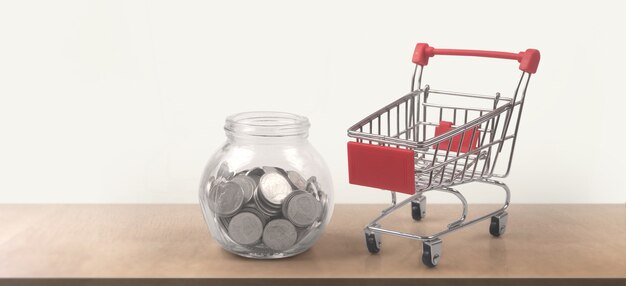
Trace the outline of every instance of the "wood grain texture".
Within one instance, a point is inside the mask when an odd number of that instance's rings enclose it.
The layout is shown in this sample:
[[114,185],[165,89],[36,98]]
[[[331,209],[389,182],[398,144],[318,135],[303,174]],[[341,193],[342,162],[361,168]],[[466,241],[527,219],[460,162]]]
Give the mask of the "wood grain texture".
[[[565,277],[626,278],[626,205],[515,205],[511,206],[507,233],[500,238],[492,238],[488,232],[488,220],[444,237],[442,259],[437,268],[429,269],[420,262],[421,242],[384,235],[381,254],[371,256],[365,248],[362,227],[382,209],[383,205],[338,205],[328,228],[312,249],[296,257],[281,260],[263,261],[241,258],[222,250],[212,239],[203,221],[199,207],[195,205],[0,205],[0,277],[40,278],[45,277],[122,277],[127,277],[272,278],[461,278]],[[460,207],[452,205],[429,205],[428,216],[421,222],[412,221],[408,208],[383,222],[383,226],[416,232],[435,232],[459,215]],[[486,212],[495,206],[480,205],[470,208],[470,216]]]

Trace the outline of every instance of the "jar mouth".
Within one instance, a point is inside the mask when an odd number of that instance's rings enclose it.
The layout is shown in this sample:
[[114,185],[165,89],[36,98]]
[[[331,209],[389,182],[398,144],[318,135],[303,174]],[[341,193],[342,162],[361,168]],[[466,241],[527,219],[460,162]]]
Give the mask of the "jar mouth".
[[307,136],[310,125],[308,118],[303,116],[298,115],[285,112],[261,111],[245,112],[227,116],[224,128],[227,133],[232,133],[236,135],[243,135],[269,137],[302,136]]

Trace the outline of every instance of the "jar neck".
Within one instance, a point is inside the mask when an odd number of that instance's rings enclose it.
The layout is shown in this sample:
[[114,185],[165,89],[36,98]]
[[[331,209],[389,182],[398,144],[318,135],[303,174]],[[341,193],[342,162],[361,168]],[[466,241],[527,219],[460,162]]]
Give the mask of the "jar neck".
[[255,143],[295,143],[308,140],[308,130],[310,126],[308,119],[305,117],[293,114],[280,112],[246,112],[229,116],[226,120],[224,128],[229,141],[247,141]]

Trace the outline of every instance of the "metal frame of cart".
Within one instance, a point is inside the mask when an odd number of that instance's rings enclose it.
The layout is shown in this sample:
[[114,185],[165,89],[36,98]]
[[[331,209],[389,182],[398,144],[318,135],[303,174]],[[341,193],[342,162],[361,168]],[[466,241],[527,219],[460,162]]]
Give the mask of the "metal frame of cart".
[[[412,81],[411,92],[370,115],[348,129],[348,136],[356,140],[348,143],[348,151],[350,183],[383,189],[391,191],[391,205],[364,228],[367,249],[372,253],[379,253],[381,245],[381,234],[387,234],[423,241],[422,262],[431,267],[437,266],[441,256],[442,236],[491,217],[490,233],[497,237],[505,233],[508,215],[507,210],[510,200],[510,191],[507,185],[492,178],[503,178],[509,175],[526,93],[531,75],[536,72],[540,58],[539,51],[532,49],[517,53],[472,50],[436,49],[420,42],[416,46],[412,61],[416,64]],[[522,74],[512,97],[504,97],[497,93],[493,95],[475,94],[431,89],[429,85],[422,86],[422,73],[430,58],[437,55],[472,56],[517,60]],[[404,205],[411,203],[412,218],[419,221],[426,215],[426,199],[424,192],[439,191],[453,194],[461,201],[463,208],[462,215],[441,231],[434,234],[421,235],[383,228],[379,222]],[[495,185],[505,191],[506,196],[502,207],[472,220],[467,220],[468,204],[463,194],[453,187],[469,183],[479,183]],[[396,192],[411,194],[408,198],[400,202],[396,202]]]

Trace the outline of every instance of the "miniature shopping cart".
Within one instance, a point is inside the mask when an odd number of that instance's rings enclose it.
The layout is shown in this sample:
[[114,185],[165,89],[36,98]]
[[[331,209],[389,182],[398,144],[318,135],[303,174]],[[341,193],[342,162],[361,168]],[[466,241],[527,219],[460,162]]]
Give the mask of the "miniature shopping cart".
[[[416,64],[411,87],[411,92],[363,119],[348,130],[348,136],[356,140],[348,143],[349,179],[351,184],[367,186],[391,191],[391,205],[364,228],[367,249],[372,253],[379,253],[381,245],[381,234],[387,234],[423,241],[422,262],[431,267],[437,266],[441,255],[441,236],[491,217],[489,232],[497,237],[503,234],[506,228],[510,198],[510,191],[506,184],[492,178],[505,178],[509,174],[526,92],[531,75],[536,72],[540,58],[540,51],[532,49],[517,53],[471,50],[437,49],[422,43],[416,45],[412,61]],[[421,83],[423,71],[430,58],[438,55],[473,56],[517,60],[522,73],[512,98],[498,94],[488,95],[437,90]],[[463,208],[460,218],[447,225],[446,229],[432,235],[419,235],[383,228],[379,221],[410,202],[413,220],[420,221],[426,214],[426,198],[423,194],[429,191],[439,191],[453,194],[461,201]],[[473,182],[495,185],[503,189],[506,195],[503,206],[497,210],[468,221],[468,204],[463,194],[453,187]],[[396,192],[410,194],[408,198],[400,202],[396,202]]]

